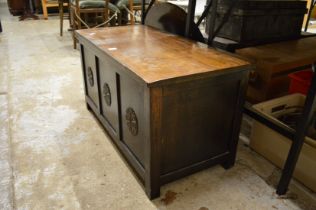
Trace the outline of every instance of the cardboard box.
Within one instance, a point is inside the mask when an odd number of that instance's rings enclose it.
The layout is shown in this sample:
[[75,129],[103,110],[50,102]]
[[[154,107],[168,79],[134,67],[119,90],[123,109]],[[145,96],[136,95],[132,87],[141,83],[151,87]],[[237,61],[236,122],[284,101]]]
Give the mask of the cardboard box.
[[[255,120],[253,127],[250,139],[250,147],[270,161],[280,168],[284,166],[292,141],[276,132],[264,125],[256,121]],[[295,178],[307,187],[316,193],[316,140],[306,137],[296,167],[294,174]],[[272,100],[255,105],[254,104],[254,108],[271,119],[278,121],[277,117],[286,112],[286,109],[280,110],[280,107],[285,106],[296,106],[294,105],[302,106],[305,101],[305,96],[300,94],[294,94]]]

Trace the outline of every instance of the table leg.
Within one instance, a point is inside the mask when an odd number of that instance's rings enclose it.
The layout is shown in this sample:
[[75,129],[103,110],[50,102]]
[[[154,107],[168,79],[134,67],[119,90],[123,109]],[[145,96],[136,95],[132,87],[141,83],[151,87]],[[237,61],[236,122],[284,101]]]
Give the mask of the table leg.
[[60,1],[58,2],[59,6],[59,10],[60,24],[60,36],[63,36],[63,19],[64,15],[63,8],[63,1]]

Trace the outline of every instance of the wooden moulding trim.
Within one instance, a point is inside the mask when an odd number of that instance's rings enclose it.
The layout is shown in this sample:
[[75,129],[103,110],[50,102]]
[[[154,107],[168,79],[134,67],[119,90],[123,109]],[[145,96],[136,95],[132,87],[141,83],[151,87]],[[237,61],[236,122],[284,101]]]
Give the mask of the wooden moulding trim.
[[98,107],[94,102],[89,96],[90,95],[86,95],[86,100],[90,107],[92,109],[94,113],[99,113],[99,111]]
[[225,152],[225,153],[219,155],[203,161],[193,164],[187,167],[182,168],[177,170],[160,176],[160,185],[168,183],[177,179],[194,173],[198,171],[200,171],[214,165],[225,162],[230,156],[230,154],[229,152]]
[[136,158],[126,145],[119,140],[113,133],[109,132],[110,131],[111,131],[110,127],[106,124],[102,118],[102,115],[98,114],[98,110],[95,106],[92,100],[87,96],[86,95],[86,100],[90,106],[92,110],[94,115],[98,120],[106,129],[102,129],[112,138],[110,138],[111,140],[119,150],[126,161],[128,162],[132,169],[141,180],[142,181],[144,181],[145,177],[145,170],[143,167]]
[[146,139],[145,144],[145,167],[146,171],[145,176],[145,189],[147,196],[151,199],[159,197],[160,193],[160,147],[162,139],[161,134],[161,127],[162,119],[161,121],[162,105],[162,88],[146,88],[144,100],[145,106],[145,116],[147,116],[146,120],[148,125],[147,131],[145,137]]

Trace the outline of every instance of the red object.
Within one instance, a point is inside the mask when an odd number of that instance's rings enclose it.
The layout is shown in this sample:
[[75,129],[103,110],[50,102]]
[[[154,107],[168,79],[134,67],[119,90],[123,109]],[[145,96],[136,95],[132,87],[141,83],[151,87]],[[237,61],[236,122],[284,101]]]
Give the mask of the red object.
[[309,89],[313,75],[313,71],[311,70],[305,70],[297,72],[287,75],[289,76],[291,80],[289,89],[289,93],[301,93],[305,95],[306,95]]

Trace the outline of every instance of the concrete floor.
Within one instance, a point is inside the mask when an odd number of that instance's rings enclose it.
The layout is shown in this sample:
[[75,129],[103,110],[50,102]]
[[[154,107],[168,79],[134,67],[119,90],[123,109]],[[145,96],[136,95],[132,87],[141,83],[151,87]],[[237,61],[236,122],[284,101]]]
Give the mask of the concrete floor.
[[8,14],[6,5],[2,4],[0,8],[0,15],[4,32],[0,34],[0,171],[0,209],[115,209],[188,209],[193,210],[224,209],[284,209],[303,209],[312,210],[316,209],[315,195],[297,182],[293,180],[288,195],[279,198],[274,192],[281,171],[240,142],[236,166],[229,170],[225,170],[219,165],[166,185],[161,188],[161,197],[152,201],[148,200],[137,179],[114,147],[106,134],[85,106],[79,54],[78,50],[73,50],[71,34],[65,31],[64,37],[59,37],[59,23],[57,17],[35,21],[31,20],[20,22],[14,17]]

